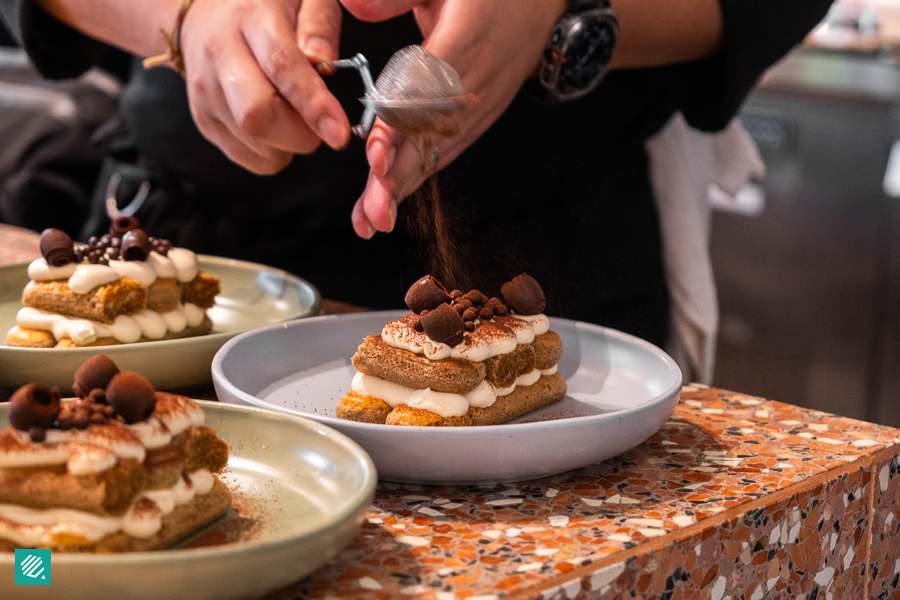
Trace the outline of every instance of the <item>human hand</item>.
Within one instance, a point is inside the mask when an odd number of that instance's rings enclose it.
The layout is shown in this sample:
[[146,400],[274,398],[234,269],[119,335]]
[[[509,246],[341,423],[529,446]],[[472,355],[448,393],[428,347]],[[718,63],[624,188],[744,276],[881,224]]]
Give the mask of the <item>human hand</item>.
[[[454,67],[460,75],[465,90],[478,96],[481,101],[465,109],[461,133],[440,138],[423,134],[405,134],[377,119],[368,137],[367,154],[370,170],[365,190],[353,209],[352,220],[355,231],[362,237],[370,238],[378,231],[392,231],[399,202],[418,188],[428,177],[453,161],[497,120],[510,104],[524,82],[535,73],[549,33],[553,25],[566,8],[565,0],[342,0],[342,4],[357,17],[369,21],[381,21],[412,10],[424,37],[422,46]],[[435,152],[422,150],[433,139]]]
[[313,64],[337,59],[341,16],[338,0],[197,0],[186,15],[181,32],[181,43],[191,113],[201,133],[217,146],[233,161],[258,174],[273,174],[287,166],[294,154],[310,154],[324,141],[336,150],[349,143],[350,124],[338,101],[328,90]]

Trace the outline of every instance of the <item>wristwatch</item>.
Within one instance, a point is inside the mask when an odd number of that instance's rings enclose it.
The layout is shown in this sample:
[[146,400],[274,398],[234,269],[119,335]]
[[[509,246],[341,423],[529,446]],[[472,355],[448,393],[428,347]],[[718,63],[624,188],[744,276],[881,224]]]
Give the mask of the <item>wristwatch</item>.
[[542,55],[537,79],[544,91],[545,100],[552,103],[576,99],[590,92],[599,84],[606,72],[618,34],[618,22],[608,0],[569,0],[569,11],[557,21],[550,33],[546,47]]

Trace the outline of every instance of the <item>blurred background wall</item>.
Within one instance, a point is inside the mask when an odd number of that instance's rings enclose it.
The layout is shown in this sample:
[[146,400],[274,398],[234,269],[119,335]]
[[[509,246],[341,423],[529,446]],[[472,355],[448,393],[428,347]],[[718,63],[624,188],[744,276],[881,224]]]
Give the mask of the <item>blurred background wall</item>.
[[732,198],[714,198],[711,248],[720,301],[721,318],[714,385],[869,421],[900,427],[900,66],[900,1],[882,0],[874,2],[836,2],[825,22],[810,37],[807,43],[769,71],[741,112],[740,119],[757,144],[768,170],[765,180]]

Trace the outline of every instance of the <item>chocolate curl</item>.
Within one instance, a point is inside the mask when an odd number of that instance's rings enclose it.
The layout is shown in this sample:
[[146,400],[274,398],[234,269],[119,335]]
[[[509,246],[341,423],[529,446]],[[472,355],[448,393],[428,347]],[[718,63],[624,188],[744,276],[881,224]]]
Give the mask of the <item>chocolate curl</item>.
[[426,275],[415,282],[409,289],[405,297],[405,301],[407,305],[413,313],[420,314],[424,310],[433,310],[442,304],[449,303],[451,299],[450,295],[442,284],[431,275]]
[[34,428],[47,429],[53,425],[60,411],[61,392],[56,386],[50,386],[36,383],[32,383],[21,387],[15,392],[10,399],[9,411],[8,415],[10,424],[18,430],[28,431]]
[[448,304],[443,304],[421,317],[421,323],[425,334],[433,341],[446,344],[453,347],[461,343],[464,339],[465,323],[459,313]]
[[526,273],[522,273],[502,286],[501,292],[507,304],[520,315],[534,315],[542,313],[545,308],[545,299],[543,291],[535,279]]
[[61,267],[74,261],[74,242],[68,234],[61,230],[53,228],[48,228],[43,231],[40,237],[40,250],[42,255],[49,265],[56,267]]
[[112,236],[120,238],[124,236],[128,232],[140,228],[140,222],[134,216],[119,216],[112,220],[109,231]]
[[139,228],[126,232],[122,239],[121,250],[121,256],[127,261],[142,261],[146,259],[151,250],[149,239],[145,232]]

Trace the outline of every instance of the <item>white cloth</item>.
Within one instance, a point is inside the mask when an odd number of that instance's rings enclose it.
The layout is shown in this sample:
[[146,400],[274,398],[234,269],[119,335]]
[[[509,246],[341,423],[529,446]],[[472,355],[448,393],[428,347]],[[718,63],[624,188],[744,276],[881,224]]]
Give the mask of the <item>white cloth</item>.
[[733,195],[754,178],[763,178],[765,168],[754,143],[735,118],[724,131],[711,134],[692,129],[680,113],[676,113],[663,129],[646,143],[650,164],[650,173],[660,220],[667,284],[670,294],[670,320],[669,343],[666,349],[682,370],[685,382],[712,384],[719,317],[718,303],[709,249],[710,217],[709,186],[716,186],[725,193]]

